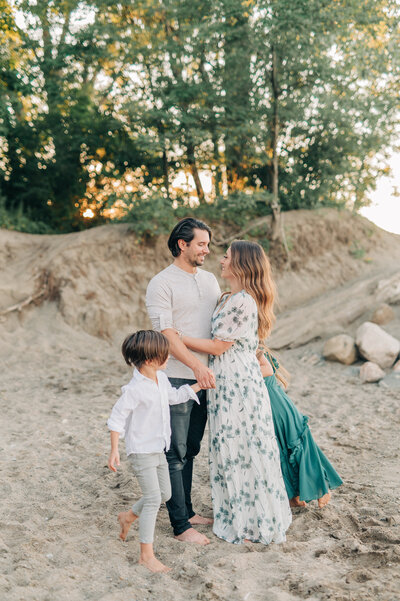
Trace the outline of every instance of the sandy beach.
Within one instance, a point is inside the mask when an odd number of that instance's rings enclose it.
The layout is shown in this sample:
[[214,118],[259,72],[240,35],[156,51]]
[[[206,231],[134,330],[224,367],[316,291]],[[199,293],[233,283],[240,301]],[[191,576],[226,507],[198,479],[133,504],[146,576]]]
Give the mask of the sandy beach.
[[[312,601],[398,601],[400,595],[399,445],[400,389],[383,383],[362,385],[357,374],[360,362],[348,367],[322,359],[322,348],[329,329],[316,319],[316,336],[291,344],[274,339],[282,362],[292,375],[289,395],[308,418],[313,435],[344,481],[326,508],[319,510],[316,502],[295,510],[285,544],[265,546],[255,544],[231,545],[216,538],[209,527],[198,527],[212,539],[208,547],[184,544],[173,539],[165,506],[161,507],[157,522],[155,548],[160,559],[173,568],[169,574],[155,575],[138,565],[137,524],[132,529],[125,544],[118,539],[117,513],[129,507],[140,491],[123,452],[121,467],[115,475],[107,468],[109,437],[105,421],[130,373],[119,351],[122,334],[140,326],[147,327],[142,295],[149,278],[169,260],[166,251],[145,247],[132,259],[129,244],[126,251],[108,241],[102,227],[98,230],[56,237],[2,232],[1,324],[0,429],[1,511],[0,550],[0,598],[9,601],[295,601],[302,598]],[[321,300],[358,280],[392,281],[399,264],[400,237],[377,238],[375,260],[353,271],[350,262],[332,275],[334,286],[324,288],[315,267],[301,267],[315,282],[314,299]],[[288,335],[284,326],[307,315],[311,305],[304,288],[295,299],[288,272],[280,275],[282,340]],[[193,494],[197,512],[212,516],[208,477],[208,433],[195,466]],[[52,277],[58,292],[52,298],[48,291],[22,309],[4,313],[5,309],[35,294],[38,275],[45,269]],[[367,318],[374,303],[374,289],[368,284],[369,293],[359,297],[361,313],[336,327],[353,335],[357,325]],[[384,329],[400,339],[400,304],[392,303],[397,318]],[[114,254],[107,261],[107,273],[100,274],[102,257],[112,248]],[[386,242],[394,251],[383,269]],[[98,255],[90,254],[89,239],[98,245]],[[112,294],[124,299],[124,306],[112,304]],[[123,281],[120,277],[129,261],[133,265]],[[326,256],[321,256],[321,274],[326,272]],[[80,276],[76,257],[85,258]],[[205,267],[217,271],[216,259]],[[343,302],[336,307],[343,320]],[[93,315],[97,307],[96,321],[82,315]],[[298,281],[300,266],[291,281]]]

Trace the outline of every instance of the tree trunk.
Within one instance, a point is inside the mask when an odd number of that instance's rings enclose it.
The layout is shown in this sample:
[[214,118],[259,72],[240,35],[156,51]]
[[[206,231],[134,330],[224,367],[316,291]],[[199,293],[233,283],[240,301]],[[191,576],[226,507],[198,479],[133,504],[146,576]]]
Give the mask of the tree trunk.
[[357,183],[355,187],[355,199],[352,210],[353,214],[356,214],[363,204],[363,200],[365,191],[364,187],[362,185],[362,176],[364,167],[365,159],[363,159],[360,168],[358,172],[358,179]]
[[226,176],[228,187],[228,193],[242,190],[244,186],[243,182],[248,173],[247,157],[249,152],[248,128],[249,121],[252,117],[252,105],[251,94],[253,87],[251,72],[252,68],[253,51],[251,18],[248,12],[243,7],[252,3],[240,2],[222,2],[221,6],[225,18],[224,27],[223,47],[224,65],[222,71],[222,80],[221,84],[225,94],[218,99],[222,106],[223,112],[219,121],[225,133],[224,137]]
[[164,186],[166,190],[167,199],[169,200],[170,198],[169,183],[169,168],[167,154],[165,149],[163,149],[162,162],[163,166],[163,170]]
[[273,156],[272,191],[273,193],[271,206],[272,210],[272,230],[271,234],[272,240],[276,240],[281,237],[281,210],[279,202],[279,177],[278,154],[277,148],[279,135],[279,114],[278,110],[279,96],[279,91],[277,79],[277,66],[276,53],[274,49],[272,49],[272,63],[271,80],[273,95],[273,101],[272,144]]
[[220,168],[220,155],[218,145],[218,141],[216,137],[212,136],[213,149],[214,167],[214,174],[213,181],[214,193],[215,199],[222,194],[222,176]]
[[170,200],[169,177],[169,168],[168,155],[167,155],[165,139],[166,138],[162,137],[162,166],[163,172],[164,186],[166,190],[167,199]]
[[194,146],[190,141],[187,145],[187,153],[188,163],[195,183],[197,195],[200,203],[204,201],[205,197],[199,175],[195,158],[194,150]]

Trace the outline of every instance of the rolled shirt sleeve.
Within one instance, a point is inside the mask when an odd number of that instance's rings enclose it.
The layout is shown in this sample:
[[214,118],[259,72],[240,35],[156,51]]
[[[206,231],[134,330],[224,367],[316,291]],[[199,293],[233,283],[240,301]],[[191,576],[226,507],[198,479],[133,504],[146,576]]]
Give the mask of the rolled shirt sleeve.
[[168,399],[169,405],[175,405],[180,404],[186,402],[190,399],[192,399],[199,404],[200,404],[197,394],[193,390],[190,385],[186,384],[177,389],[172,386],[168,380]]
[[154,330],[161,332],[166,329],[174,327],[172,309],[172,302],[171,291],[168,285],[158,279],[152,279],[147,287],[146,298],[146,304],[149,316]]

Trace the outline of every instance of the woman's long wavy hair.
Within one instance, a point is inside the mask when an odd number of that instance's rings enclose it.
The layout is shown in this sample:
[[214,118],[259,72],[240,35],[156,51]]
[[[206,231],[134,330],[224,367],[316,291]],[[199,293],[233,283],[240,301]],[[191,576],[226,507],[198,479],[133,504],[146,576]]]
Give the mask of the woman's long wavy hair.
[[[259,351],[265,354],[271,354],[266,344],[266,340],[270,334],[275,321],[274,305],[277,298],[276,286],[272,277],[271,266],[268,258],[264,250],[258,243],[242,240],[236,240],[230,245],[231,253],[231,261],[230,268],[234,276],[238,278],[243,286],[244,290],[253,297],[257,305],[258,313],[258,325]],[[287,384],[288,373],[283,367],[278,370],[276,375],[286,388]],[[278,372],[282,370],[283,374]]]
[[238,278],[243,286],[244,290],[253,297],[257,305],[258,311],[258,334],[260,342],[264,342],[270,334],[273,325],[275,321],[274,306],[276,295],[276,288],[272,276],[270,262],[263,249],[258,243],[242,240],[234,240],[230,246],[231,252],[231,261],[230,268],[234,276]]

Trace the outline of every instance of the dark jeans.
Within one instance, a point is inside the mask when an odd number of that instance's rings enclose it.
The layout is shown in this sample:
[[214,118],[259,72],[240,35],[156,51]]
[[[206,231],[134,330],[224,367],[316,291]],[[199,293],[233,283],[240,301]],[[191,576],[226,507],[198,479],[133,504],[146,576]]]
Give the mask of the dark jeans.
[[[206,390],[201,390],[198,394],[200,405],[191,399],[187,402],[170,407],[171,421],[171,446],[166,455],[168,463],[172,492],[170,500],[166,503],[172,527],[175,535],[178,535],[189,529],[191,525],[188,520],[195,514],[192,507],[191,496],[193,465],[193,460],[200,450],[200,444],[204,433],[207,417]],[[185,384],[193,384],[195,380],[180,378],[169,378],[173,387],[178,388]]]

